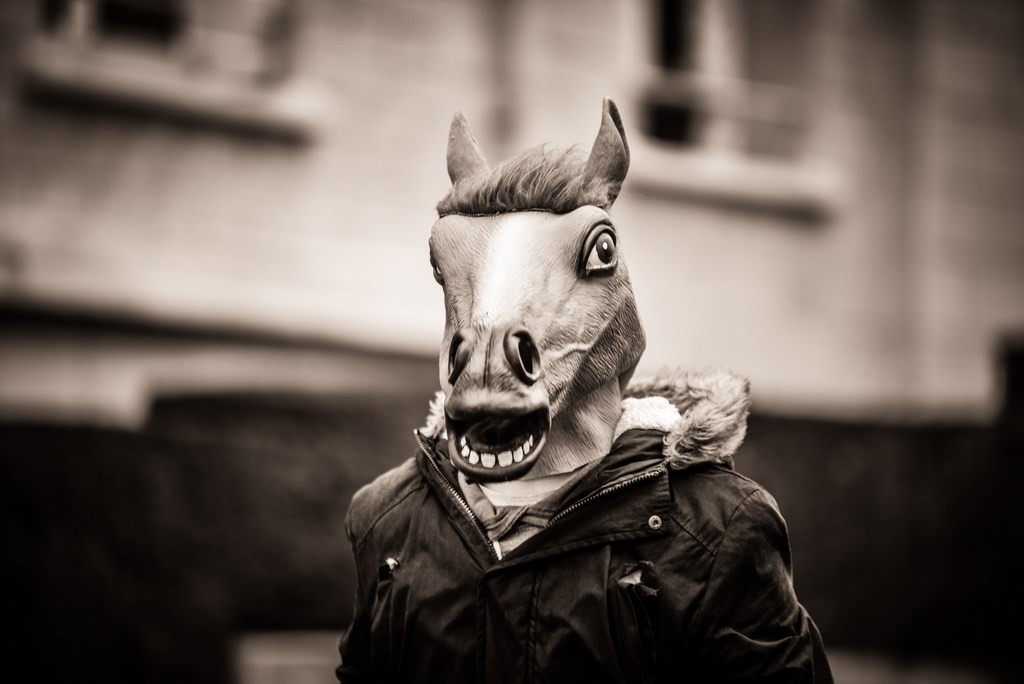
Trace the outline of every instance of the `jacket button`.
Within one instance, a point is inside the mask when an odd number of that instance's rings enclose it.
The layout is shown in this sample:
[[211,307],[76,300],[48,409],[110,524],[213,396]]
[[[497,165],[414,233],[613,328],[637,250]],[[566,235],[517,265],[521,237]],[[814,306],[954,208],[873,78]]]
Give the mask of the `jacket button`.
[[662,527],[663,523],[662,519],[657,515],[653,515],[647,520],[648,527],[652,530],[658,530]]

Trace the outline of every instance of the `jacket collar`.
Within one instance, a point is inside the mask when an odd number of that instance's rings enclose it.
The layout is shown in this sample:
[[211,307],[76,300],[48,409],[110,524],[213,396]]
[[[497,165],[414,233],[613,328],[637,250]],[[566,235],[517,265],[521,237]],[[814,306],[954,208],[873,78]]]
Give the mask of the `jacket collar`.
[[[549,556],[607,541],[664,536],[670,530],[660,522],[670,520],[672,498],[663,447],[664,433],[657,430],[631,428],[617,438],[609,454],[593,465],[588,473],[563,493],[556,507],[558,511],[548,528],[528,539],[499,561],[493,554],[488,538],[458,488],[456,470],[448,460],[447,439],[421,440],[421,451],[418,457],[420,470],[449,513],[450,519],[464,537],[482,569],[496,571]],[[628,489],[636,496],[616,496]],[[651,525],[652,515],[659,520],[658,525]]]

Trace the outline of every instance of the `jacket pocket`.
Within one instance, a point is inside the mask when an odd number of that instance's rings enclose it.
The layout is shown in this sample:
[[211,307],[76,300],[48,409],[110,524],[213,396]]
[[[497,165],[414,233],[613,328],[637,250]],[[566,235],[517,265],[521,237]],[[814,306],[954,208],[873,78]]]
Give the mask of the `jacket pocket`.
[[608,600],[610,630],[615,646],[623,681],[628,682],[654,682],[657,671],[657,653],[655,629],[657,610],[657,588],[653,581],[653,566],[648,562],[643,561],[636,563],[628,563],[620,574],[610,586]]
[[392,604],[392,596],[394,585],[394,575],[400,564],[396,559],[388,557],[378,570],[376,592],[371,615],[370,640],[371,654],[375,669],[382,673],[390,673],[394,662],[393,653],[394,637],[392,628],[394,608]]

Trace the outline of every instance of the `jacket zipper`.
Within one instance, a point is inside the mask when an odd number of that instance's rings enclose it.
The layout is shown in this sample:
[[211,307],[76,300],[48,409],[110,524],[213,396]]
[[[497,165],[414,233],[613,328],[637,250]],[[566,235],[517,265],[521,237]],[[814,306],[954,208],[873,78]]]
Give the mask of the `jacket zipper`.
[[430,450],[426,447],[418,430],[414,430],[414,436],[421,451],[426,457],[442,483],[473,525],[482,538],[491,558],[496,562],[500,560],[482,524],[460,492],[451,484],[440,468]]
[[547,527],[550,527],[563,518],[598,499],[611,495],[636,484],[658,477],[666,472],[665,467],[660,467],[645,472],[633,477],[596,492],[578,501],[559,512],[548,521]]

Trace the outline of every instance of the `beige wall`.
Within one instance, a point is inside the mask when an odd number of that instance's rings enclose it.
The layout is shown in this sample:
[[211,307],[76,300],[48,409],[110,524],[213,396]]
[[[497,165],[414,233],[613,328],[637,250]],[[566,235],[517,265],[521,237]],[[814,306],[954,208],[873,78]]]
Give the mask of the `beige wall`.
[[1024,177],[1020,161],[1024,152],[1024,63],[1020,50],[1024,21],[1024,8],[1014,2],[954,2],[947,0],[924,4],[921,19],[927,40],[921,54],[920,106],[918,110],[916,144],[919,183],[914,212],[915,344],[919,352],[920,393],[924,396],[963,396],[970,400],[978,399],[983,389],[999,382],[990,359],[1007,331],[1019,334],[1024,325]]

